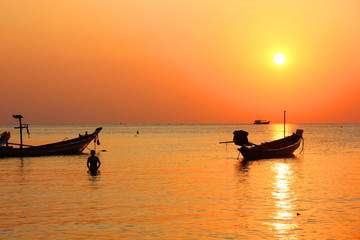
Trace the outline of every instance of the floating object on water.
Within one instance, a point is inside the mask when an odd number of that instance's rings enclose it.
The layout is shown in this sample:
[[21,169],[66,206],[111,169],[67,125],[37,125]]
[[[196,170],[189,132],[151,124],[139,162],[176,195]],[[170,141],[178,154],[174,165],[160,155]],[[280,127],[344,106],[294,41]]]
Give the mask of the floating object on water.
[[[302,140],[304,148],[304,143],[302,135],[304,130],[298,129],[295,134],[294,132],[291,136],[285,137],[286,121],[286,111],[284,111],[284,138],[276,140],[270,142],[266,142],[259,145],[249,142],[247,137],[248,133],[242,130],[238,130],[233,132],[234,136],[233,141],[219,142],[222,143],[230,143],[232,142],[242,147],[238,148],[239,152],[239,155],[242,154],[245,160],[251,160],[273,158],[282,158],[293,157],[294,152],[300,145]],[[262,120],[255,120],[253,124],[261,124]],[[271,121],[263,123],[263,124],[267,124]]]
[[[281,158],[294,157],[293,153],[299,147],[301,142],[303,139],[302,135],[304,130],[299,129],[290,136],[285,137],[274,141],[262,143],[263,144],[258,145],[248,142],[247,144],[243,138],[243,141],[239,141],[238,144],[234,141],[236,144],[242,146],[238,150],[243,156],[245,160],[267,159],[268,158]],[[236,130],[234,134],[237,132]]]
[[269,124],[270,122],[271,121],[261,120],[256,120],[252,123],[255,124]]
[[290,136],[285,137],[281,139],[275,140],[270,142],[266,142],[259,145],[252,143],[248,141],[248,132],[242,130],[238,130],[233,132],[234,136],[232,141],[218,142],[221,143],[233,143],[242,147],[237,149],[240,151],[238,152],[242,154],[245,160],[251,160],[273,158],[282,158],[293,157],[294,151],[301,145],[299,144],[304,141],[302,135],[304,130],[299,129]]
[[[79,135],[79,137],[58,142],[43,145],[35,146],[27,145],[23,144],[22,135],[22,129],[25,128],[28,130],[28,124],[22,124],[21,119],[24,118],[20,115],[15,115],[12,117],[19,119],[19,127],[15,127],[15,129],[20,129],[20,144],[7,142],[5,145],[0,145],[0,157],[24,157],[33,156],[56,155],[79,154],[86,148],[91,141],[98,139],[98,135],[102,128],[100,127],[95,130],[92,134]],[[19,147],[13,147],[17,145]]]

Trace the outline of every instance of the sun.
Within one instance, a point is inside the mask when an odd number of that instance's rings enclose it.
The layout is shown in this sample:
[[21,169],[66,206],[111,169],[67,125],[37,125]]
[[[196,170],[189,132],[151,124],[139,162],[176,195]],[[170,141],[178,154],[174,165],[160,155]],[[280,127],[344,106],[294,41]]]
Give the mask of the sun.
[[283,65],[286,61],[286,56],[282,53],[278,53],[274,55],[273,59],[275,63],[275,64],[279,65]]

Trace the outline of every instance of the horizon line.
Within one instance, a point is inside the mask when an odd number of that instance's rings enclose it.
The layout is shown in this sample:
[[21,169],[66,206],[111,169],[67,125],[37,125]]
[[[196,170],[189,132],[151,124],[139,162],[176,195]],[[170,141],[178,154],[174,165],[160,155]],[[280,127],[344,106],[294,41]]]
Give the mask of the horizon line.
[[[31,125],[103,125],[153,125],[237,125],[235,124],[244,125],[269,125],[280,124],[284,124],[283,122],[275,122],[273,123],[267,124],[263,124],[243,123],[31,123]],[[312,122],[314,123],[307,122],[297,123],[293,122],[289,122],[285,124],[359,124],[360,124],[360,122],[350,122],[346,123],[336,122]],[[18,125],[15,123],[0,123],[0,125]]]

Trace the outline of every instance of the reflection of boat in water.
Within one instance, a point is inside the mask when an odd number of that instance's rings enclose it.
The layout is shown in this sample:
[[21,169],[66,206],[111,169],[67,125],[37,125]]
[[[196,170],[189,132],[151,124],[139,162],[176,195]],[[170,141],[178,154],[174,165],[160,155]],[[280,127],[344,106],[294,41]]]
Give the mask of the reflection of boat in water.
[[27,145],[23,144],[22,139],[22,129],[25,128],[28,130],[28,125],[21,123],[22,115],[15,115],[12,117],[19,119],[20,125],[19,127],[16,127],[16,129],[20,129],[20,144],[12,143],[8,143],[8,138],[4,141],[0,141],[0,157],[16,157],[35,156],[54,155],[58,155],[79,154],[86,148],[90,142],[94,140],[98,140],[98,134],[102,129],[101,127],[97,128],[92,134],[79,135],[79,137],[58,142],[42,145],[35,146]]
[[263,144],[258,145],[248,142],[247,137],[248,133],[242,130],[234,132],[234,137],[233,142],[237,145],[242,146],[238,150],[243,156],[245,160],[265,159],[270,158],[282,158],[293,157],[294,152],[300,145],[301,141],[303,138],[302,136],[303,130],[299,129],[295,133],[290,136],[285,137],[281,139],[269,142],[261,143]]
[[256,120],[252,123],[255,124],[269,124],[270,122],[271,121],[261,120]]

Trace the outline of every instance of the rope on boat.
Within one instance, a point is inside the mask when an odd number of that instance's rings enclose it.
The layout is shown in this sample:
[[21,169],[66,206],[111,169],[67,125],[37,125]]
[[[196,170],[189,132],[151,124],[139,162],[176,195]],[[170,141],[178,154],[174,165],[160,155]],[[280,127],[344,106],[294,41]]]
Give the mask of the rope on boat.
[[25,127],[27,131],[28,137],[30,140],[30,132],[28,126],[28,124],[25,124]]
[[[100,145],[99,136],[97,135],[95,136],[93,142],[94,140],[94,149],[96,152],[96,145]],[[86,147],[90,152],[91,150],[87,145]]]
[[301,154],[303,152],[304,148],[304,138],[301,138],[302,142],[302,148],[300,152],[298,153]]

